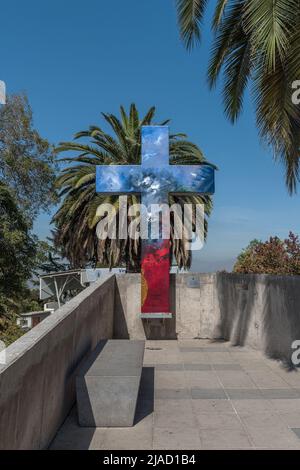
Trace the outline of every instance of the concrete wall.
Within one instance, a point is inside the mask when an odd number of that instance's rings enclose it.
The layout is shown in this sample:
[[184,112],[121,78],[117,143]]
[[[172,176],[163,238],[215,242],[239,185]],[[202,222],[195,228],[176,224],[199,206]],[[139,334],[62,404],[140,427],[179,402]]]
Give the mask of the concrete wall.
[[75,379],[76,371],[84,356],[96,346],[100,339],[112,338],[113,332],[114,294],[115,282],[114,275],[98,281],[76,297],[10,346],[7,350],[7,365],[0,365],[0,449],[42,449],[47,447],[72,407],[75,401]]
[[[163,339],[222,338],[230,341],[234,345],[247,345],[264,351],[268,356],[289,362],[293,351],[291,345],[293,341],[300,338],[300,276],[290,276],[248,275],[221,273],[215,274],[187,274],[171,275],[171,310],[173,314],[172,320],[143,320],[139,319],[140,309],[140,275],[132,274],[117,277],[115,308],[114,337],[121,338],[144,339]],[[200,287],[192,287],[198,283]]]
[[218,304],[216,297],[216,274],[171,274],[171,284],[170,301],[173,318],[165,320],[141,320],[139,316],[141,312],[140,291],[140,274],[129,274],[125,276],[116,276],[117,282],[115,305],[114,337],[119,338],[146,339],[165,339],[188,338],[210,338],[219,318],[216,308]]
[[230,341],[235,345],[247,345],[262,350],[270,357],[290,363],[292,352],[291,345],[294,340],[300,340],[300,276],[243,275],[239,274],[218,273],[216,277],[216,310],[219,318],[213,336],[222,337]]

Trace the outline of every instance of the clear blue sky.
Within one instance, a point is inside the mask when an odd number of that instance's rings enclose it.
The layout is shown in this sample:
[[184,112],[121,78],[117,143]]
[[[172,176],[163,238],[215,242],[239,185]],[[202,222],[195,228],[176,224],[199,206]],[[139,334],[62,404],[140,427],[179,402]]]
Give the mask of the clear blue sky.
[[[152,105],[156,105],[158,119],[172,118],[171,130],[184,132],[203,149],[208,159],[219,167],[216,182],[215,208],[210,221],[208,242],[203,250],[195,256],[194,269],[202,271],[230,268],[237,254],[252,238],[265,239],[271,235],[286,236],[289,230],[300,233],[299,212],[299,196],[289,197],[285,188],[282,166],[274,163],[270,151],[259,144],[252,106],[247,97],[242,117],[234,127],[224,118],[220,89],[210,93],[206,83],[206,72],[211,42],[209,23],[211,11],[207,13],[202,45],[189,55],[179,41],[174,4],[173,0],[117,0],[113,2],[101,0],[11,0],[2,4],[0,36],[1,60],[0,79],[5,80],[9,94],[25,90],[28,94],[34,113],[35,124],[42,135],[54,143],[64,140],[70,140],[75,132],[99,121],[100,111],[118,113],[119,104],[127,106],[134,101],[143,113]],[[35,225],[35,230],[42,239],[49,233],[49,215],[41,214]]]

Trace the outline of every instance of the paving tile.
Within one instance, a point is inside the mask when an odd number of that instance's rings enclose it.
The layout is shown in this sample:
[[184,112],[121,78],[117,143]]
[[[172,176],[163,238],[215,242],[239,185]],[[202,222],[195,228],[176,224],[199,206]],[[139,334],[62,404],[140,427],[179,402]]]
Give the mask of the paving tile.
[[148,363],[155,364],[160,363],[169,364],[177,364],[182,363],[182,356],[179,352],[175,351],[174,352],[161,349],[163,350],[156,351],[158,350],[145,350],[144,357],[144,364],[150,364]]
[[200,363],[201,364],[196,363],[192,364],[194,363],[188,364],[189,363],[184,363],[184,369],[188,371],[196,371],[194,370],[207,371],[212,370],[212,366],[210,364]]
[[[183,370],[183,363],[163,364],[164,363],[160,364],[158,363],[156,364],[152,364],[152,365],[155,369],[156,370],[163,370],[176,371]],[[152,366],[148,364],[147,367]]]
[[257,351],[251,348],[234,346],[229,348],[230,353],[234,354],[237,357],[243,358],[249,360],[261,360],[261,357]]
[[161,370],[155,370],[155,388],[159,390],[162,389],[183,389],[188,387],[188,381],[185,374],[184,370],[179,371]]
[[216,372],[220,380],[224,387],[225,388],[230,388],[253,389],[257,388],[256,386],[249,376],[243,371],[227,371],[221,370]]
[[200,413],[195,413],[196,418],[198,422],[198,427],[201,429],[229,429],[227,430],[234,429],[238,429],[243,430],[243,426],[237,414],[233,412],[230,413],[226,412],[213,413],[207,412]]
[[233,349],[229,351],[232,355],[233,356],[240,361],[243,361],[251,363],[252,362],[259,362],[257,361],[263,362],[260,356],[258,356],[256,352],[252,350],[250,353],[250,351],[245,349],[239,350],[235,349],[234,351]]
[[222,353],[218,352],[205,352],[206,356],[209,362],[215,364],[223,364],[225,363],[230,364],[239,362],[235,359],[235,357],[234,356],[227,352]]
[[[84,450],[89,449],[93,440],[96,430],[95,428],[88,428],[80,427],[78,423],[76,407],[74,407],[57,434],[50,446],[50,450]],[[98,443],[103,442],[106,429],[97,430]]]
[[274,388],[276,389],[281,388],[290,388],[290,385],[278,375],[270,370],[271,371],[267,371],[258,370],[254,371],[249,371],[249,375],[253,381],[259,388],[263,388],[267,389]]
[[191,390],[191,394],[193,399],[204,399],[202,400],[209,399],[226,399],[227,397],[223,389],[213,388],[215,389],[210,389],[192,388]]
[[139,423],[133,427],[129,428],[107,428],[104,440],[102,449],[107,450],[135,450],[152,449],[153,433],[153,416],[149,416],[143,420]]
[[173,354],[162,351],[145,351],[144,357],[144,361],[146,360],[147,363],[151,362],[155,364],[160,363],[171,364],[175,364],[182,363],[182,355],[178,354]]
[[92,439],[88,448],[90,450],[101,450],[104,448],[107,432],[107,428],[98,428],[93,431],[95,431],[93,435]]
[[236,363],[230,364],[232,363],[223,363],[225,364],[219,363],[221,364],[211,364],[212,368],[217,371],[241,371],[243,370],[240,364]]
[[260,389],[262,394],[262,395],[268,399],[295,399],[300,398],[300,394],[299,390],[293,389],[281,389],[271,388],[269,389]]
[[235,400],[243,400],[247,399],[247,400],[251,399],[253,400],[258,399],[262,399],[264,398],[260,390],[254,388],[252,389],[241,389],[235,388],[237,389],[226,389],[226,393],[229,397],[230,399]]
[[291,428],[300,428],[300,411],[286,412],[278,411],[277,409],[277,413],[278,412],[280,417],[285,424]]
[[274,408],[271,402],[265,399],[260,398],[262,399],[248,399],[230,400],[231,404],[238,413],[252,413],[269,412],[274,411]]
[[296,388],[300,388],[300,376],[299,371],[292,371],[286,372],[288,371],[279,370],[278,373],[279,376],[284,380],[291,386]]
[[154,393],[155,393],[155,399],[162,399],[166,400],[171,399],[189,399],[191,398],[191,394],[189,389],[185,388],[179,389],[181,388],[175,389],[169,388],[171,389],[156,389]]
[[247,431],[255,447],[260,447],[272,449],[291,449],[300,448],[300,443],[295,434],[291,430],[284,426],[280,427],[279,426],[273,427],[250,427],[246,426]]
[[210,362],[210,360],[208,358],[206,353],[188,352],[181,355],[184,366],[184,368],[186,364],[209,364]]
[[230,400],[226,399],[194,399],[196,400],[192,400],[192,407],[194,411],[195,415],[199,413],[209,412],[210,414],[217,413],[222,413],[224,412],[231,413],[235,410],[234,409]]
[[186,371],[185,373],[187,381],[187,382],[191,388],[199,388],[204,389],[202,388],[211,389],[217,389],[222,388],[222,386],[215,373],[216,372],[210,371]]
[[170,364],[176,364],[179,362],[181,362],[180,358],[176,357],[173,358],[173,357],[164,356],[164,358],[162,355],[158,356],[149,355],[145,354],[144,357],[144,366],[151,366],[156,367],[156,364],[162,363],[162,362]]
[[200,437],[203,450],[204,449],[210,450],[219,449],[249,449],[253,448],[253,447],[245,431],[237,429],[238,430],[232,429],[228,433],[228,429],[223,429],[219,429],[211,430],[200,430]]
[[299,438],[300,440],[300,428],[293,428],[292,431],[296,434],[297,438]]
[[288,412],[300,412],[300,399],[280,399],[276,398],[278,399],[271,399],[270,401],[274,409],[279,411]]
[[185,426],[190,427],[196,427],[197,422],[191,405],[191,400],[184,399],[180,400],[176,399],[165,400],[161,399],[157,399],[155,402],[154,421],[154,427],[160,427],[164,428],[168,427],[177,428],[183,429]]
[[270,427],[272,426],[282,428],[284,425],[284,423],[280,416],[274,412],[270,411],[256,412],[245,412],[239,411],[239,415],[244,425],[248,427]]
[[184,374],[187,379],[191,380],[193,377],[201,379],[213,379],[218,380],[218,378],[215,372],[211,369],[209,370],[185,370]]
[[242,368],[243,369],[246,371],[254,371],[259,370],[267,372],[271,370],[270,367],[269,367],[260,360],[258,360],[252,361],[239,359],[238,362]]
[[200,438],[196,428],[186,426],[182,429],[174,428],[170,427],[162,428],[158,428],[154,427],[153,436],[153,449],[168,450],[183,450],[194,449],[199,450],[201,446]]

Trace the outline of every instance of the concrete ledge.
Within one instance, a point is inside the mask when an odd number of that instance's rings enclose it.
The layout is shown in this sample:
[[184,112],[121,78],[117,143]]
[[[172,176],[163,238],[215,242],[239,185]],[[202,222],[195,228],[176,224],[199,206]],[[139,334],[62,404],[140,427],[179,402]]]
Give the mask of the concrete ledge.
[[58,429],[68,414],[75,401],[75,379],[77,367],[85,356],[96,346],[101,339],[112,338],[113,330],[114,297],[115,277],[111,275],[103,279],[99,280],[14,343],[7,350],[7,364],[0,366],[0,449],[42,449],[48,447]]
[[77,402],[79,425],[86,427],[129,427],[133,425],[138,394],[142,370],[145,344],[144,341],[124,340],[115,340],[106,342],[101,341],[100,343],[88,358],[76,377],[76,388]]

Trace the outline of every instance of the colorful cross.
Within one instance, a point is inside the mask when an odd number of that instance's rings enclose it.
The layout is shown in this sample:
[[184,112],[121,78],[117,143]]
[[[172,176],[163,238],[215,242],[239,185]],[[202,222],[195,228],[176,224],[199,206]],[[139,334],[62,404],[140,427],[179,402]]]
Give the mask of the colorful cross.
[[[214,194],[214,168],[209,165],[169,165],[169,128],[165,126],[142,126],[142,165],[102,165],[96,167],[96,189],[97,193],[126,194],[141,194],[141,201],[142,207],[146,207],[147,214],[142,212],[140,217],[147,218],[147,224],[151,222],[151,208],[155,204],[168,204],[168,197],[170,193],[189,193]],[[161,237],[153,239],[149,229],[147,239],[142,239],[142,249],[141,272],[142,279],[141,306],[141,318],[170,318],[169,286],[170,258],[170,240]]]

